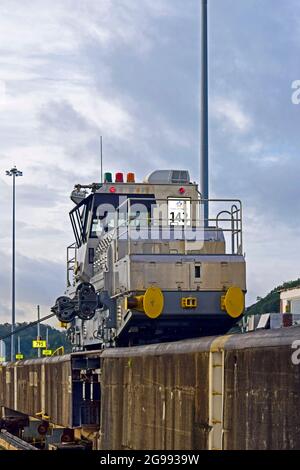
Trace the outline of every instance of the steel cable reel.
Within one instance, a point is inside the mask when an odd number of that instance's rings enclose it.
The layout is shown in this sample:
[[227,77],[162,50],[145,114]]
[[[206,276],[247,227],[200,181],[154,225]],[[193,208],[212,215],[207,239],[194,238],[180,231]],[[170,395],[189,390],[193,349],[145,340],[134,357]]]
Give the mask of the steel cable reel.
[[82,283],[77,287],[76,294],[78,298],[78,317],[82,320],[89,320],[93,318],[95,314],[95,311],[98,306],[98,297],[96,293],[93,285],[89,283]]
[[74,306],[74,301],[69,298],[70,297],[64,296],[60,296],[62,297],[58,297],[54,306],[51,310],[54,314],[55,313],[59,321],[65,323],[69,323],[73,321],[76,315],[76,312]]

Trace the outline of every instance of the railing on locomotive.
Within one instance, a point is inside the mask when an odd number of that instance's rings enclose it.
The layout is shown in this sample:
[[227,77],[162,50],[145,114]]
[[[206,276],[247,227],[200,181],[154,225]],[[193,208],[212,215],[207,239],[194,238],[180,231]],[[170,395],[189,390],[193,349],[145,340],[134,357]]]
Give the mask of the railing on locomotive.
[[75,242],[70,245],[67,248],[67,287],[74,285],[75,279],[75,269],[77,261],[77,246],[76,242]]
[[[203,235],[203,240],[205,240],[205,232],[219,232],[224,235],[226,246],[231,246],[230,254],[243,254],[242,210],[242,204],[240,200],[234,199],[210,199],[207,201],[200,199],[178,198],[178,200],[182,200],[190,202],[191,206],[190,212],[196,213],[196,217],[185,218],[182,224],[176,224],[173,219],[171,222],[169,216],[166,218],[158,217],[160,218],[149,217],[148,213],[146,218],[137,218],[136,215],[132,215],[132,206],[137,205],[137,199],[128,198],[116,209],[115,234],[114,239],[126,238],[128,241],[128,252],[130,252],[130,242],[131,238],[130,233],[133,228],[136,230],[133,223],[138,221],[141,227],[145,228],[164,229],[184,228],[185,229],[198,229]],[[205,201],[209,203],[211,208],[222,204],[226,206],[219,209],[215,217],[203,218]],[[138,199],[138,205],[143,201],[152,202],[154,206],[160,206],[164,203],[168,212],[168,204],[170,200],[176,200],[176,198],[155,199],[142,197]],[[127,215],[120,221],[120,213]],[[229,227],[223,226],[229,223]],[[124,231],[120,232],[123,227]]]

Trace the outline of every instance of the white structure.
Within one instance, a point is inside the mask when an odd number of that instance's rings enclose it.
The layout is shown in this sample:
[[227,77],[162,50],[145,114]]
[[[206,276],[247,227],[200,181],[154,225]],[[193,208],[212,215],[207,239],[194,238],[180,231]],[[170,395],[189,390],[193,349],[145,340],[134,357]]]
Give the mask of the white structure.
[[0,363],[5,362],[6,360],[6,346],[3,340],[1,340],[0,343]]
[[280,309],[281,313],[285,313],[300,314],[300,287],[296,287],[298,288],[293,288],[282,291],[281,290],[280,297]]

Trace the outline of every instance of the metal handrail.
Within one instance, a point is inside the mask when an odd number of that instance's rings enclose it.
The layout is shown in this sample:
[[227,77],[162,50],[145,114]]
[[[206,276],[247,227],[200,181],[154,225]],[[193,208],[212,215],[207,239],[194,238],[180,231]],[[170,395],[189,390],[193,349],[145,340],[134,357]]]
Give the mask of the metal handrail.
[[[242,249],[242,204],[240,200],[224,199],[210,199],[209,201],[215,203],[231,203],[230,210],[222,210],[214,217],[207,218],[208,226],[200,223],[199,227],[204,233],[212,230],[224,233],[231,233],[231,250],[232,254],[240,254]],[[136,198],[129,198],[122,202],[118,208],[116,214],[116,218],[125,205],[126,209],[123,213],[125,217],[120,224],[117,220],[113,229],[115,233],[111,241],[121,239],[125,235],[130,234],[131,229],[137,227],[131,224],[137,217],[131,215],[131,202],[138,205],[144,201],[151,201],[156,205],[161,201],[167,203],[170,199],[166,198],[162,199],[155,199],[152,197],[142,197],[137,200]],[[160,230],[166,228],[170,230],[175,229],[196,229],[195,224],[199,223],[199,219],[192,216],[182,224],[174,222],[170,223],[170,219],[161,217],[145,217],[139,216],[139,222],[141,230],[153,227],[159,228]],[[204,203],[204,200],[199,199],[186,198],[191,204],[196,202],[199,206]],[[230,223],[230,228],[224,227],[220,227],[220,222]],[[127,237],[128,247],[128,253],[130,253],[130,236]],[[214,226],[210,226],[209,223],[214,223]],[[229,217],[224,217],[225,213]]]
[[57,348],[52,354],[52,356],[60,356],[64,355],[64,346],[61,346]]
[[[242,202],[238,199],[210,199],[209,202],[217,204],[228,204],[228,208],[220,210],[215,217],[209,217],[204,222],[200,217],[200,210],[205,201],[202,199],[182,198],[178,197],[178,199],[185,199],[190,202],[190,218],[185,220],[183,224],[170,223],[169,214],[166,218],[161,216],[164,214],[163,207],[158,204],[162,202],[168,204],[169,198],[139,197],[141,198],[129,198],[123,201],[116,210],[114,227],[109,228],[108,232],[110,235],[109,246],[113,243],[120,243],[121,239],[127,243],[126,255],[130,255],[132,248],[132,242],[136,243],[138,240],[130,236],[131,230],[137,230],[137,226],[132,223],[137,219],[136,214],[132,215],[131,209],[134,204],[143,204],[143,201],[152,202],[155,207],[159,212],[158,217],[143,216],[143,211],[138,217],[139,227],[140,231],[153,229],[161,231],[166,229],[170,231],[183,230],[199,230],[203,231],[203,239],[200,240],[205,242],[205,234],[212,231],[223,234],[226,243],[225,234],[231,234],[230,240],[231,249],[226,252],[234,255],[238,255],[242,254],[242,244],[243,240],[242,227]],[[187,245],[185,242],[184,249],[181,254],[187,254]],[[105,238],[105,235],[100,238],[97,249]],[[150,236],[150,240],[155,244],[158,240]],[[146,241],[143,237],[139,241],[143,243]],[[183,238],[181,239],[190,242],[191,240]],[[198,206],[195,213],[195,203]],[[106,252],[105,243],[103,250]],[[124,215],[120,219],[120,214]],[[220,239],[216,236],[216,241]],[[149,211],[148,205],[146,210]],[[230,226],[226,226],[229,222]],[[99,261],[95,264],[99,265]],[[118,252],[118,246],[116,248]]]
[[[68,246],[67,249],[67,287],[69,287],[72,285],[74,285],[75,277],[74,269],[76,265],[77,259],[77,245],[75,241],[74,243]],[[69,254],[73,251],[73,255]],[[72,272],[72,280],[71,277],[70,272],[71,274]]]

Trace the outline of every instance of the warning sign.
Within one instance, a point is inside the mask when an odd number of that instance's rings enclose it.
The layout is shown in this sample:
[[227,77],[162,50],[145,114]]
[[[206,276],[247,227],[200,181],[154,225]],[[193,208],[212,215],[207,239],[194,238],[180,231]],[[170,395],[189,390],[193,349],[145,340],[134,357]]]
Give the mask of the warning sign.
[[33,340],[32,345],[33,348],[39,348],[41,349],[46,348],[46,341],[44,340]]

